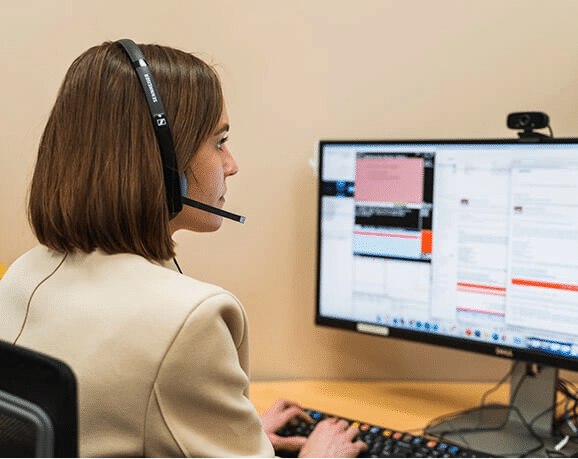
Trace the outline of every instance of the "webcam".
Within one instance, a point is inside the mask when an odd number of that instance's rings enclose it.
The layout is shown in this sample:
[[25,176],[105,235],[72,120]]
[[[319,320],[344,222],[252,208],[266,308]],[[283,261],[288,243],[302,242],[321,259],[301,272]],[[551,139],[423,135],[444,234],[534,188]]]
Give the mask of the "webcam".
[[508,115],[507,120],[507,125],[509,129],[529,130],[546,128],[549,124],[549,118],[547,114],[543,112],[516,112]]
[[537,129],[549,128],[551,133],[549,117],[545,112],[515,112],[509,114],[507,118],[507,128],[524,131],[519,133],[519,137],[523,139],[552,137],[552,135],[548,136],[533,131]]

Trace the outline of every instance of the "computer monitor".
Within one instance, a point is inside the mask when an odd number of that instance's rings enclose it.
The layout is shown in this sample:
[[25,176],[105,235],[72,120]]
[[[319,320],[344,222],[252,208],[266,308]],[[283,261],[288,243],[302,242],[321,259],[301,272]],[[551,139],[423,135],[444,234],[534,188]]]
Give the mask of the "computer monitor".
[[[320,141],[319,146],[318,271],[316,324],[405,339],[513,359],[510,407],[499,410],[492,406],[430,428],[433,433],[454,434],[456,442],[465,439],[470,447],[498,454],[521,454],[536,443],[535,433],[547,443],[552,440],[558,368],[578,370],[578,139],[519,140],[515,139],[478,140]],[[471,430],[477,434],[463,436]]]

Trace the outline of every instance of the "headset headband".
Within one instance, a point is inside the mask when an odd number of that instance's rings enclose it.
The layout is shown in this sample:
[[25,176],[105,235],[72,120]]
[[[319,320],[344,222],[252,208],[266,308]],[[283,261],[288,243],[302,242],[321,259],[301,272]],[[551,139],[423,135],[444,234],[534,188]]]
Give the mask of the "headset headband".
[[182,201],[177,161],[173,140],[164,108],[151,71],[139,47],[131,39],[121,39],[116,42],[127,54],[136,72],[145,96],[151,116],[153,126],[161,154],[165,188],[170,219],[181,211],[183,206]]

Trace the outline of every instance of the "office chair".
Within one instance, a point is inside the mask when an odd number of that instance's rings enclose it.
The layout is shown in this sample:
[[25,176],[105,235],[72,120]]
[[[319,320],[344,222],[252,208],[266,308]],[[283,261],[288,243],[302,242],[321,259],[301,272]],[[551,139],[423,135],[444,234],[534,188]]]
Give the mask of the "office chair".
[[0,341],[0,457],[78,457],[77,398],[76,380],[72,371],[64,362],[23,347]]

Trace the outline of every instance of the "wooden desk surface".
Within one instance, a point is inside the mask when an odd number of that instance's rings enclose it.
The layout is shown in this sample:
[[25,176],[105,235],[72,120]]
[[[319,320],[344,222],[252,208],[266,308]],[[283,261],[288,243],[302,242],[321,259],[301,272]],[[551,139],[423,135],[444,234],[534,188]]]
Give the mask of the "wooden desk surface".
[[[260,414],[279,398],[287,398],[299,403],[304,407],[318,410],[388,428],[417,433],[421,431],[433,418],[480,405],[483,394],[495,385],[491,383],[419,382],[397,381],[345,381],[323,380],[257,382],[251,383],[251,399]],[[487,400],[506,403],[509,395],[509,386],[504,385]]]

